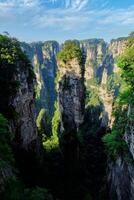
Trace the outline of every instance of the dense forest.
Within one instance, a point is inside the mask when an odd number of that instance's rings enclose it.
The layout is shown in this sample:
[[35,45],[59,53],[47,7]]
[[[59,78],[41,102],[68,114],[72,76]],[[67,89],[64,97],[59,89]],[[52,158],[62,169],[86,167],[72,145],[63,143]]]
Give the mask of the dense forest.
[[128,37],[112,40],[110,44],[106,44],[103,39],[94,39],[80,41],[74,40],[69,40],[61,45],[54,41],[34,43],[24,43],[20,42],[16,39],[6,35],[0,35],[0,199],[3,200],[134,200],[134,188],[133,184],[134,174],[134,72],[134,33],[131,33]]

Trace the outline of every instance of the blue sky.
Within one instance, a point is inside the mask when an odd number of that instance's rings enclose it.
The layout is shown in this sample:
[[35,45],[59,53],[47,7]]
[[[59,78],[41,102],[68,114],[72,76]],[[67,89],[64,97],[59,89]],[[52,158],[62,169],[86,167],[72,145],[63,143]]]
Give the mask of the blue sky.
[[134,0],[0,0],[0,33],[7,31],[13,36],[17,37],[20,41],[29,41],[27,42],[36,41],[56,40],[61,42],[67,39],[78,39],[99,38],[103,38],[107,41],[113,38],[116,38],[122,36],[126,36],[132,31],[134,31]]

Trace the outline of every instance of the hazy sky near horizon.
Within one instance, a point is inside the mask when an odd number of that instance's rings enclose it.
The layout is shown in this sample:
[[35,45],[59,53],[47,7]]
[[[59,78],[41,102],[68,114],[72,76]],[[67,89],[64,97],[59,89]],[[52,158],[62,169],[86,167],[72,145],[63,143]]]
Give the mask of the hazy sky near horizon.
[[113,38],[116,38],[122,36],[126,36],[132,31],[134,31],[134,0],[0,0],[0,33],[5,31],[9,32],[11,36],[17,37],[20,41],[35,41],[56,40],[61,42],[67,39],[78,39],[99,38],[103,38],[107,41]]

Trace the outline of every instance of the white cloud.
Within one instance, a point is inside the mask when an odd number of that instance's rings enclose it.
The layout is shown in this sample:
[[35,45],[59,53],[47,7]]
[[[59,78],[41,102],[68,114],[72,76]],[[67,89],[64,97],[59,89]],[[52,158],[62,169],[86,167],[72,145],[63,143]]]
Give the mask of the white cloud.
[[89,3],[89,0],[72,0],[71,3],[72,8],[75,9],[81,10],[82,9]]
[[75,28],[82,27],[83,24],[85,26],[86,21],[89,21],[88,16],[80,14],[78,15],[74,15],[74,13],[68,11],[67,13],[63,11],[60,11],[60,13],[58,9],[55,12],[54,10],[46,13],[46,15],[40,16],[36,16],[33,20],[33,22],[32,22],[34,26],[38,26],[42,28],[47,27],[55,28],[57,27],[62,29],[63,30],[70,30]]
[[[12,20],[16,21],[15,22],[21,18],[22,25],[27,26],[31,25],[36,28],[49,28],[60,29],[61,31],[70,30],[74,30],[78,32],[80,30],[85,31],[93,29],[106,27],[108,25],[114,26],[118,25],[126,27],[134,24],[134,5],[128,8],[122,9],[110,9],[108,5],[108,0],[100,0],[100,4],[98,8],[90,7],[90,3],[98,3],[98,0],[6,0],[4,1],[0,0],[0,20],[6,19],[7,21],[11,20],[11,16],[13,16]],[[21,17],[20,15],[21,12]]]
[[4,10],[2,11],[13,8],[14,6],[14,2],[12,1],[7,1],[3,2],[0,2],[0,10]]
[[109,11],[104,14],[102,12],[102,17],[98,22],[99,24],[108,25],[108,24],[111,25],[109,24],[114,25],[127,25],[134,24],[134,7],[132,6],[126,9],[109,10]]
[[0,0],[0,10],[6,10],[4,9],[8,10],[6,9],[10,10],[15,9],[19,8],[17,9],[23,8],[27,8],[34,7],[38,5],[39,5],[39,0],[5,0],[4,2]]
[[71,9],[80,10],[86,6],[90,1],[91,0],[47,0],[50,2],[54,4],[59,3],[59,5],[64,5],[66,9],[70,8]]

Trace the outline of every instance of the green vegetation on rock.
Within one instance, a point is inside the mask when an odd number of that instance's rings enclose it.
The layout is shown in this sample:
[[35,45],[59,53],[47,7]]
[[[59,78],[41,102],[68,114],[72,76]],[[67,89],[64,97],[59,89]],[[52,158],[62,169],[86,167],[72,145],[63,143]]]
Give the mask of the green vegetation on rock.
[[106,147],[108,153],[110,157],[115,158],[121,153],[124,153],[126,150],[126,144],[123,138],[126,129],[129,123],[131,117],[127,115],[128,106],[130,105],[134,105],[134,57],[134,35],[131,35],[129,39],[128,40],[127,47],[123,54],[119,57],[118,61],[118,65],[121,69],[121,76],[125,82],[125,84],[122,80],[122,83],[119,96],[116,101],[116,105],[114,113],[115,121],[111,133],[106,134],[103,138],[104,143]]
[[103,141],[105,145],[109,156],[113,159],[117,158],[117,157],[121,152],[122,154],[125,148],[126,150],[126,144],[123,138],[123,136],[125,132],[125,128],[128,121],[127,117],[127,113],[126,110],[122,110],[121,106],[118,106],[118,107],[114,113],[115,120],[114,124],[112,128],[112,132],[107,134],[103,137]]
[[109,76],[108,78],[107,85],[106,86],[108,91],[110,92],[111,91],[115,91],[117,87],[118,88],[119,88],[122,82],[121,75],[120,77],[119,71],[118,73],[114,73]]
[[59,146],[59,140],[58,135],[59,131],[60,115],[58,102],[56,102],[55,105],[55,110],[54,115],[52,121],[52,136],[49,138],[44,138],[43,145],[46,150],[47,151],[49,152],[58,148]]
[[99,90],[97,82],[97,79],[95,78],[93,78],[86,81],[86,107],[91,106],[97,106],[101,105],[101,101],[99,97]]
[[9,106],[9,101],[11,97],[15,96],[15,95],[20,87],[22,85],[21,84],[20,80],[16,80],[17,75],[18,75],[20,70],[24,72],[27,71],[28,73],[27,77],[27,81],[29,84],[32,83],[35,76],[32,69],[32,66],[26,55],[23,52],[20,47],[20,45],[18,41],[16,39],[7,37],[8,36],[0,35],[0,100],[0,112],[6,116],[8,118],[12,118],[10,119],[16,118],[17,115],[16,114],[13,107],[10,104]]
[[59,54],[58,52],[57,59],[59,61],[63,61],[65,64],[69,61],[75,58],[77,58],[79,62],[80,65],[82,65],[82,52],[78,44],[74,41],[66,41],[63,46],[63,48],[61,52]]
[[39,131],[41,132],[42,128],[43,128],[42,125],[42,121],[46,111],[44,108],[42,108],[39,113],[36,120],[36,124]]

